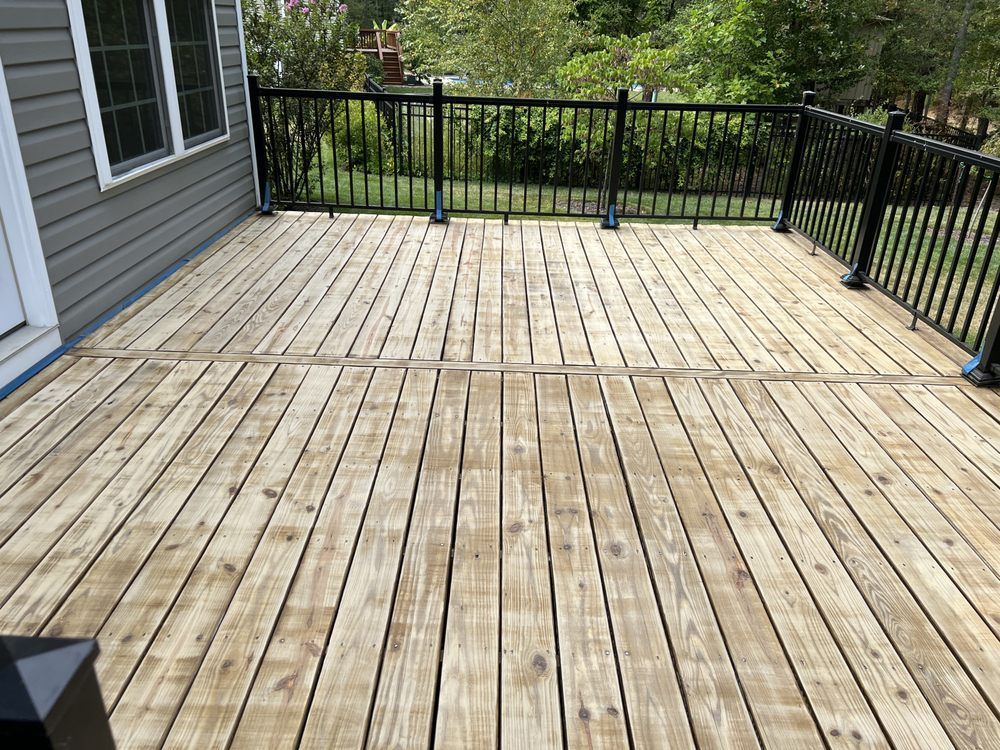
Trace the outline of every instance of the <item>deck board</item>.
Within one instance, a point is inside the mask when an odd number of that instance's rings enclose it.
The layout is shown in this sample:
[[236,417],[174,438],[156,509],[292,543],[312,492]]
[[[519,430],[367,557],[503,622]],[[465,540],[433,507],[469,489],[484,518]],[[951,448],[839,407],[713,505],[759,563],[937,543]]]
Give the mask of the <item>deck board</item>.
[[443,227],[416,217],[290,214],[248,220],[0,403],[0,624],[7,633],[96,637],[102,646],[97,668],[115,736],[122,748],[171,747],[1000,747],[1000,396],[974,389],[956,375],[966,354],[876,293],[848,291],[836,282],[840,266],[798,239],[761,228],[635,224],[610,233],[584,223],[455,219]]

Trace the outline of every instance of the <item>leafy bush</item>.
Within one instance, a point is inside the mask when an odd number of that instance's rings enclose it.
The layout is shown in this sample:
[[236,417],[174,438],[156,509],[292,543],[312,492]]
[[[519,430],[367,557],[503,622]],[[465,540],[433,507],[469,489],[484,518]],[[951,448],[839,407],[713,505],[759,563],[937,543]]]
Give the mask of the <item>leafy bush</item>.
[[624,87],[630,90],[640,86],[645,92],[672,86],[675,82],[671,68],[675,54],[670,50],[654,46],[651,33],[633,37],[622,36],[614,38],[605,36],[596,37],[593,49],[578,54],[560,68],[557,75],[561,89],[576,98],[602,99],[615,99],[617,90]]
[[349,101],[336,103],[335,126],[333,141],[335,147],[339,169],[376,174],[391,174],[395,169],[395,161],[393,133],[387,118],[381,116],[374,102]]
[[[262,85],[269,87],[304,88],[349,90],[361,88],[366,66],[363,55],[352,51],[357,29],[347,22],[347,6],[334,0],[287,0],[282,7],[282,0],[243,0],[245,41],[249,68],[258,74]],[[271,177],[276,195],[290,197],[298,196],[305,188],[325,136],[330,133],[330,119],[309,103],[304,105],[302,100],[266,100],[265,135],[271,157]]]
[[347,21],[347,6],[337,0],[287,0],[282,8],[283,0],[243,0],[244,30],[248,68],[259,75],[262,86],[346,90],[358,89],[362,83],[366,67],[363,54],[352,51],[358,30]]

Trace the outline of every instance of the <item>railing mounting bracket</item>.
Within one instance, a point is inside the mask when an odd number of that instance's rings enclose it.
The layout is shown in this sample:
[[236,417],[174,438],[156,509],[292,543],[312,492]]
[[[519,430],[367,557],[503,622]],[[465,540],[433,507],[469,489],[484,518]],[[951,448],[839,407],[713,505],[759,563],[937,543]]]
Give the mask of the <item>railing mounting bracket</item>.
[[962,374],[968,381],[979,387],[996,387],[1000,386],[1000,369],[994,366],[987,369],[982,369],[982,353],[981,353],[963,367]]
[[867,287],[867,283],[857,264],[854,265],[849,273],[842,276],[840,280],[843,285],[849,288],[854,288],[858,289]]

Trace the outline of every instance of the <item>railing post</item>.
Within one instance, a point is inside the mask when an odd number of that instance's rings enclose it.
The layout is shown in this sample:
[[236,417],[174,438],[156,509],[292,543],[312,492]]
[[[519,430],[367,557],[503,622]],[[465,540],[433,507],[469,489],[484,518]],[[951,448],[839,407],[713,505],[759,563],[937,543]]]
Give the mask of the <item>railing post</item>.
[[986,387],[993,387],[1000,386],[1000,295],[998,295],[979,354],[963,368],[962,373],[965,378],[977,386]]
[[433,115],[433,175],[434,197],[434,211],[430,218],[432,222],[439,223],[448,222],[443,207],[444,171],[444,152],[443,83],[441,79],[434,79],[433,84],[432,111]]
[[801,170],[808,128],[808,120],[806,108],[815,105],[816,91],[804,91],[802,98],[802,103],[797,124],[792,156],[788,171],[782,202],[776,222],[771,229],[777,232],[790,232],[790,218],[794,202],[794,196],[799,174]]
[[258,200],[262,213],[269,215],[273,213],[271,206],[271,188],[268,178],[268,168],[262,115],[260,105],[260,94],[259,77],[255,74],[248,74],[248,88],[251,123],[258,191]]
[[628,95],[628,90],[620,87],[617,92],[615,123],[610,164],[608,189],[606,198],[607,202],[607,212],[600,225],[605,228],[618,228],[619,224],[616,214],[623,153],[623,148],[627,113]]
[[899,147],[892,139],[892,132],[902,129],[907,114],[903,111],[894,111],[889,113],[880,144],[869,189],[864,202],[860,228],[856,240],[851,271],[841,277],[841,282],[848,287],[856,288],[865,286],[867,275],[870,271],[895,169]]

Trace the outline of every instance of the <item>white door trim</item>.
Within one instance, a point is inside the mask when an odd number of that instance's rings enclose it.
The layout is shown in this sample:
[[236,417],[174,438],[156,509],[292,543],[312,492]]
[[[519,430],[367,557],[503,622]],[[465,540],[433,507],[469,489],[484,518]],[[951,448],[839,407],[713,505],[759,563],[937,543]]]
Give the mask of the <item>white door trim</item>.
[[23,305],[28,330],[23,329],[0,340],[0,388],[55,350],[61,343],[57,328],[58,320],[18,140],[3,64],[0,59],[0,197],[0,214],[7,237],[15,274]]

